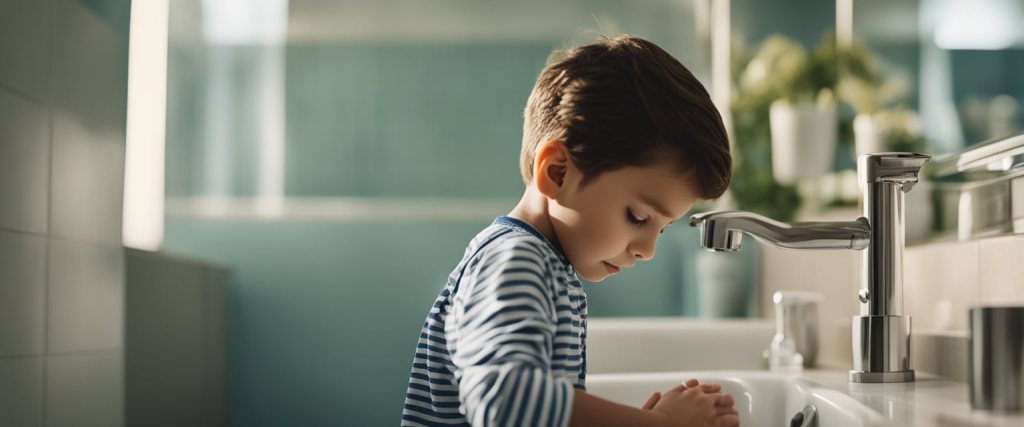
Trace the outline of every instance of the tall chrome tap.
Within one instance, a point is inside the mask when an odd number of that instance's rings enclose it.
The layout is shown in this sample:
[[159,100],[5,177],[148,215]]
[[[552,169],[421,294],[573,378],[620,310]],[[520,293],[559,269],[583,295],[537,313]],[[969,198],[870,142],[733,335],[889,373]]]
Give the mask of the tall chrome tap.
[[860,303],[860,315],[854,316],[852,326],[853,368],[848,376],[851,382],[865,383],[914,382],[914,372],[910,364],[911,317],[902,315],[902,291],[904,236],[904,193],[909,192],[918,180],[921,169],[931,156],[917,153],[877,153],[862,155],[858,160],[858,179],[862,189],[863,216],[851,221],[782,223],[753,213],[741,211],[716,211],[690,216],[689,225],[701,228],[701,246],[712,251],[737,251],[740,247],[742,234],[746,233],[766,243],[785,249],[846,249],[863,251],[861,285],[857,296]]

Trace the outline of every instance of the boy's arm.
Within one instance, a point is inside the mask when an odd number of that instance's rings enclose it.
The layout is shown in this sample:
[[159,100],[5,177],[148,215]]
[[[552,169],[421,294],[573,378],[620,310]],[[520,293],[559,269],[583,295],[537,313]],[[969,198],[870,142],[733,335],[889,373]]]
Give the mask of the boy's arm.
[[526,242],[482,252],[478,260],[469,264],[457,293],[453,299],[445,329],[450,354],[459,388],[460,410],[471,425],[540,425],[567,426],[571,417],[574,398],[573,385],[568,378],[551,374],[552,349],[557,323],[549,273],[541,250]]
[[636,426],[663,426],[669,424],[668,420],[658,413],[612,402],[590,394],[576,388],[574,401],[570,421],[570,427],[587,426],[621,426],[625,425]]

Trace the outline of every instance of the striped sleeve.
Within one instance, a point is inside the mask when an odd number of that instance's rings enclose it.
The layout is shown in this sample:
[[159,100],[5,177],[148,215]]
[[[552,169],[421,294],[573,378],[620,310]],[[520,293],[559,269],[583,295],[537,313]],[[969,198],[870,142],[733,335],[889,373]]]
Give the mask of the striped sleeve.
[[472,426],[513,425],[539,425],[568,426],[574,398],[573,385],[567,378],[552,376],[553,343],[557,324],[553,280],[542,249],[527,239],[512,239],[507,243],[483,252],[469,264],[453,303],[452,317],[446,327],[452,359],[459,382],[461,409]]

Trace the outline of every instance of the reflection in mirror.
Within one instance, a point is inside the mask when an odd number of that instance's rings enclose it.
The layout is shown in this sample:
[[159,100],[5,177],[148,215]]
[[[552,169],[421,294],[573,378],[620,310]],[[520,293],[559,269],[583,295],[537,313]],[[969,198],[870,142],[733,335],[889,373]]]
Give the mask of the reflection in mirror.
[[1024,15],[1024,4],[1014,0],[980,0],[968,2],[944,0],[858,1],[853,11],[853,30],[856,37],[864,41],[886,63],[906,71],[918,95],[910,106],[920,106],[922,120],[934,154],[949,153],[981,141],[1010,135],[1021,129],[1022,115],[1020,104],[1024,97],[1024,89],[1014,77],[1024,73],[1024,37],[1014,28]]
[[[965,157],[969,158],[987,150],[977,148],[1000,140],[1002,144],[1022,130],[1024,88],[1015,77],[1024,74],[1024,35],[1015,29],[1024,15],[1024,4],[1014,0],[981,0],[968,2],[947,0],[858,1],[852,11],[854,36],[872,50],[887,67],[899,70],[916,94],[909,98],[908,109],[919,109],[920,120],[913,126],[921,129],[929,153],[939,155],[937,164],[928,168],[927,176],[931,181],[907,195],[908,242],[971,239],[1014,232],[1013,219],[1024,214],[1012,209],[1021,202],[1013,198],[1012,176],[1016,155],[1011,153],[987,163],[998,167],[998,173],[978,173],[978,168],[964,173],[948,166]],[[921,234],[911,233],[911,214],[928,223]]]

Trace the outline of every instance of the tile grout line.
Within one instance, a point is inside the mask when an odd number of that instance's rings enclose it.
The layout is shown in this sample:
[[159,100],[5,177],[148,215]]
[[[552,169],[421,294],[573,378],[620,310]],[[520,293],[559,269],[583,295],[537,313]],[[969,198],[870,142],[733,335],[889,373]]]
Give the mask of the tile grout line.
[[56,352],[47,354],[48,357],[57,357],[80,356],[109,353],[123,352],[124,348],[123,346],[119,347],[113,347],[93,348],[68,351]]
[[49,103],[45,102],[36,98],[29,94],[11,86],[0,81],[0,89],[26,101],[35,104],[40,107],[46,108],[50,107]]
[[41,353],[19,353],[0,355],[0,361],[18,359],[36,359],[42,357],[59,357],[85,355],[103,353],[117,352],[123,349],[123,347],[105,347],[101,348],[93,348],[80,350],[60,352],[39,354]]
[[43,341],[42,372],[41,425],[48,426],[49,394],[48,382],[49,378],[49,325],[50,303],[50,282],[51,278],[50,269],[52,222],[52,215],[53,205],[52,201],[54,174],[53,159],[54,143],[54,99],[55,95],[54,84],[57,30],[56,26],[57,0],[50,0],[50,26],[49,79],[48,85],[50,102],[48,106],[48,137],[47,164],[48,172],[46,206],[46,231],[43,282]]
[[22,230],[10,228],[8,227],[0,226],[0,233],[7,233],[28,236],[40,237],[45,238],[49,237],[49,234],[45,232],[41,233]]

